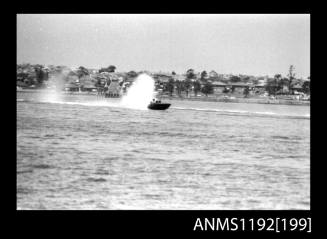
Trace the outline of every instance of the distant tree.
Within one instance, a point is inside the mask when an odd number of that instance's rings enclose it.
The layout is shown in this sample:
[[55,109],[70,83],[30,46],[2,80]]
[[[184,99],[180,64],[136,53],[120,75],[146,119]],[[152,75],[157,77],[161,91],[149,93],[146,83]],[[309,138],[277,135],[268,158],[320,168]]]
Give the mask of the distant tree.
[[246,76],[242,78],[242,81],[245,82],[249,82],[250,78],[249,76]]
[[108,72],[115,72],[116,68],[117,67],[113,65],[109,65],[111,66],[108,66]]
[[186,78],[189,79],[195,79],[196,77],[195,73],[193,69],[188,69],[186,73]]
[[184,82],[184,88],[185,90],[187,98],[188,97],[189,91],[190,90],[192,85],[192,81],[190,79],[186,78]]
[[209,72],[209,78],[212,80],[218,80],[218,73],[215,71],[213,70]]
[[99,73],[104,72],[109,72],[107,73],[115,72],[116,68],[116,66],[112,65],[110,65],[110,66],[102,68],[99,70]]
[[43,69],[45,67],[43,65],[39,64],[35,64],[34,67],[35,68]]
[[213,92],[213,86],[211,82],[206,82],[202,88],[201,90],[203,94],[204,93],[207,97],[209,95],[207,94],[212,94]]
[[257,84],[259,83],[259,80],[256,78],[255,77],[252,81],[252,83],[256,85]]
[[176,75],[175,71],[172,71],[172,75]]
[[17,74],[17,80],[22,81],[22,82],[26,79],[28,78],[28,74],[24,72],[20,72],[18,73]]
[[36,65],[34,66],[35,74],[35,81],[38,87],[41,87],[43,84],[45,80],[49,80],[47,79],[48,77],[48,73],[44,70],[42,65]]
[[280,74],[276,74],[275,73],[274,78],[276,81],[277,84],[280,79],[281,81],[282,75]]
[[48,70],[44,70],[44,72],[43,77],[45,81],[48,81],[49,79],[49,70],[47,69]]
[[198,93],[201,89],[201,84],[199,80],[197,80],[193,82],[193,88],[194,94],[196,97]]
[[207,79],[208,75],[206,71],[202,71],[200,77],[201,81],[205,81]]
[[273,92],[275,96],[276,94],[276,92],[281,89],[282,89],[281,83],[282,75],[280,74],[275,74],[274,77],[274,86],[275,88]]
[[290,65],[288,77],[289,77],[289,84],[288,89],[289,87],[289,93],[293,94],[293,91],[291,90],[292,88],[292,83],[295,78],[294,67],[293,65]]
[[138,74],[134,71],[130,71],[127,73],[128,77],[135,78],[133,77],[137,77]]
[[245,98],[247,98],[249,94],[250,91],[248,85],[246,88],[245,86],[243,93]]
[[174,82],[175,84],[174,79],[170,78],[167,83],[165,87],[165,91],[168,91],[170,94],[171,97],[174,90]]
[[89,71],[85,68],[86,67],[80,66],[77,70],[76,72],[79,79],[83,77],[84,76],[89,75]]
[[284,89],[284,87],[287,87],[289,92],[289,79],[285,77],[281,77],[278,83],[278,89]]
[[240,82],[241,80],[242,79],[238,76],[233,76],[235,75],[231,76],[229,80],[230,80],[230,81],[235,83],[236,82]]
[[27,85],[33,85],[35,82],[35,78],[29,74],[27,78],[26,79],[25,78],[23,82]]
[[269,78],[266,83],[265,88],[265,89],[268,93],[270,95],[276,95],[278,85],[275,78]]
[[307,94],[310,94],[310,81],[305,81],[302,86],[303,92]]
[[184,89],[184,85],[182,81],[178,80],[176,81],[175,81],[177,93],[180,97],[181,95],[181,94]]

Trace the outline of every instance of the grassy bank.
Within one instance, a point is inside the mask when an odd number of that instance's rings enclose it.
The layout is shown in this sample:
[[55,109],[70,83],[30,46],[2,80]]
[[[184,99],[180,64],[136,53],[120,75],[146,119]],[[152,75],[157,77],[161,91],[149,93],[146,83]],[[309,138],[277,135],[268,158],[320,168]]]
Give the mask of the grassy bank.
[[[18,93],[20,92],[27,93],[36,93],[47,92],[52,93],[50,92],[55,92],[54,90],[44,89],[20,89],[15,91]],[[97,92],[93,92],[81,91],[83,92],[75,91],[61,91],[59,92],[63,94],[74,95],[98,95],[98,93]]]
[[178,100],[197,101],[218,102],[240,103],[245,103],[266,104],[270,104],[291,105],[306,105],[310,106],[310,101],[296,100],[277,99],[261,98],[225,98],[209,97],[211,96],[205,97],[206,96],[200,97],[185,97],[169,96],[163,95],[159,97],[162,99]]

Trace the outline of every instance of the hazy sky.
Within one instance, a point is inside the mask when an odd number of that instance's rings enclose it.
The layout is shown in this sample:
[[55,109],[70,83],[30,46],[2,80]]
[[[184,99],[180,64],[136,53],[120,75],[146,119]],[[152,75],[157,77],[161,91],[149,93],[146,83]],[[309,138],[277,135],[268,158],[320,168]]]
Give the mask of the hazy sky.
[[307,78],[310,74],[310,15],[210,15],[173,15],[169,14],[159,15],[138,14],[134,15],[98,15],[24,14],[18,14],[17,19],[17,63],[22,63],[64,65],[71,67],[84,66],[88,68],[97,68],[115,65],[118,71],[140,70],[177,72],[183,73],[190,68],[200,71],[204,70],[209,71],[214,70],[219,73],[266,75],[274,76],[277,72],[287,76],[288,68],[292,63],[295,67],[296,76]]

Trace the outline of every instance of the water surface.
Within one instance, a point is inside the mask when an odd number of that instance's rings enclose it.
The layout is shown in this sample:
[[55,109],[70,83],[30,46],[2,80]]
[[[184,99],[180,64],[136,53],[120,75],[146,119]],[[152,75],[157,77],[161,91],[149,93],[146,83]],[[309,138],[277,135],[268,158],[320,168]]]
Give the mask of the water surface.
[[310,106],[296,106],[185,101],[170,101],[173,105],[166,111],[139,110],[119,107],[117,99],[101,99],[95,96],[67,95],[62,99],[63,103],[42,102],[36,93],[18,93],[17,98],[17,208],[22,209],[221,209],[310,209]]

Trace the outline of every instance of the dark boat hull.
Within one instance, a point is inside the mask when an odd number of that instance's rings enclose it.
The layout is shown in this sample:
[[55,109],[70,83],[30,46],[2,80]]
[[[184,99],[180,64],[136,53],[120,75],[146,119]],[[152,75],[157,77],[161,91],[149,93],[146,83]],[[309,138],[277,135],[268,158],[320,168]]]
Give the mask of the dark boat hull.
[[152,103],[148,105],[148,108],[152,110],[165,110],[169,108],[171,104],[165,103]]

